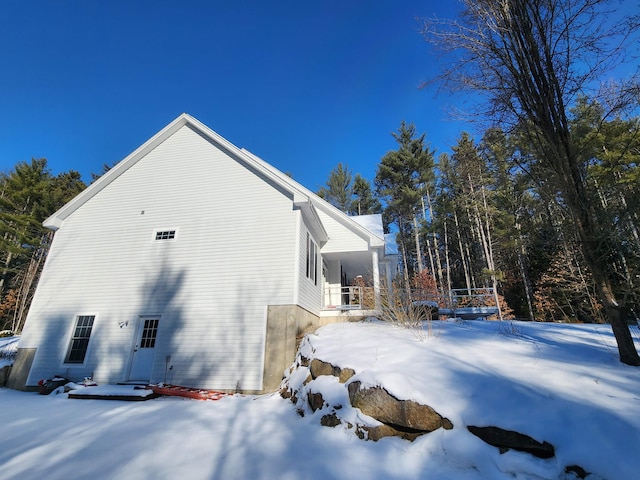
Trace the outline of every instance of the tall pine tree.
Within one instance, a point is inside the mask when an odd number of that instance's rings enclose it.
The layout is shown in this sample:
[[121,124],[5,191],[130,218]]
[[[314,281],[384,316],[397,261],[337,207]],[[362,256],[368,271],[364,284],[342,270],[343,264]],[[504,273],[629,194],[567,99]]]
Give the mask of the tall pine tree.
[[434,151],[430,149],[426,143],[426,134],[418,136],[414,124],[402,121],[398,132],[392,134],[398,145],[397,150],[391,151],[383,156],[377,170],[375,181],[376,192],[386,201],[385,213],[389,222],[396,225],[401,246],[406,275],[410,276],[414,271],[421,272],[424,266],[422,258],[422,245],[419,225],[423,218],[423,198],[432,187],[434,182]]

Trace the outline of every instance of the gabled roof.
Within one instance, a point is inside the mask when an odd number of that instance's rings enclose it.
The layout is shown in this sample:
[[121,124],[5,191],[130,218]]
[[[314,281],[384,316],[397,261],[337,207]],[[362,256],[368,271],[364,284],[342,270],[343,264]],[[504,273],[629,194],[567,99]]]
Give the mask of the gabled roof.
[[65,219],[105,188],[159,145],[170,137],[183,126],[188,126],[247,166],[260,174],[291,195],[295,207],[301,209],[303,214],[309,220],[318,241],[326,241],[328,237],[315,209],[320,208],[324,212],[336,219],[347,228],[369,241],[371,246],[384,246],[384,239],[360,225],[342,212],[274,167],[248,151],[237,147],[233,144],[190,115],[183,113],[128,156],[117,164],[51,216],[43,222],[44,226],[55,230],[61,227]]
[[364,225],[365,222],[359,222],[354,219],[358,217],[352,217],[343,212],[305,187],[263,160],[247,150],[243,149],[244,152],[252,157],[256,162],[260,162],[264,167],[270,170],[279,177],[281,181],[289,185],[309,198],[313,205],[349,228],[363,238],[367,239],[372,246],[384,246],[384,234],[374,229],[367,229]]

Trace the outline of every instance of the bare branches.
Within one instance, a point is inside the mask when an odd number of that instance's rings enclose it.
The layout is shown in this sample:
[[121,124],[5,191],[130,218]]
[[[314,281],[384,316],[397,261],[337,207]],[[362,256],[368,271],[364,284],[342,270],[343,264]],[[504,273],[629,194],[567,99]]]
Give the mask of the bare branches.
[[559,129],[566,119],[551,117],[555,107],[561,101],[560,112],[569,106],[581,95],[596,92],[599,87],[598,80],[623,61],[633,59],[637,52],[632,49],[640,24],[638,16],[619,18],[609,0],[529,0],[519,1],[497,0],[462,0],[464,8],[460,20],[424,19],[422,34],[441,56],[448,59],[440,75],[424,86],[438,83],[448,90],[459,91],[472,91],[483,96],[486,102],[480,104],[477,112],[481,117],[516,125],[524,118],[531,119],[547,124],[547,128]]
[[[556,192],[556,201],[565,207],[576,233],[577,242],[594,279],[594,284],[618,342],[621,361],[631,365],[640,365],[640,360],[622,315],[616,292],[622,289],[614,267],[602,257],[608,257],[612,248],[605,248],[607,233],[616,229],[616,219],[590,198],[587,175],[588,159],[584,158],[569,121],[569,110],[582,97],[595,97],[600,79],[627,57],[627,51],[639,27],[638,15],[619,19],[609,7],[610,0],[462,0],[464,8],[460,23],[448,21],[426,21],[423,34],[428,41],[442,51],[451,54],[452,62],[438,78],[449,88],[480,93],[487,99],[480,111],[506,130],[516,127],[524,134],[534,155],[536,166]],[[632,83],[611,93],[611,112],[637,106],[637,87]]]

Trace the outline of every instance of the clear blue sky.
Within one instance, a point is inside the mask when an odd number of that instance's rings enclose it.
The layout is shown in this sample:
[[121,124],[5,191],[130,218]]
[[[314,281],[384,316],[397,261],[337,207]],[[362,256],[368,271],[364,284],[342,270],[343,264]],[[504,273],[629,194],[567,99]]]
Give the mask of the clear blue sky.
[[454,2],[379,0],[217,1],[114,0],[107,1],[75,0],[42,1],[4,0],[0,7],[0,171],[9,171],[16,162],[46,156],[53,174],[74,168],[88,181],[91,173],[120,160],[184,111],[192,115],[239,147],[245,147],[313,190],[324,183],[330,171],[340,162],[348,164],[352,171],[372,179],[381,156],[396,146],[390,132],[396,131],[403,119],[414,124],[440,152],[450,147],[462,127],[446,120],[446,102],[432,91],[418,89],[419,84],[434,74],[434,62],[419,32],[417,17],[454,15]]
[[435,62],[419,32],[420,24],[415,17],[453,17],[456,6],[454,1],[350,0],[247,1],[83,0],[4,0],[0,6],[0,171],[9,171],[16,162],[46,156],[53,174],[71,169],[79,171],[87,181],[105,165],[121,160],[182,112],[191,114],[239,147],[245,147],[313,190],[324,184],[331,169],[341,162],[371,180],[381,156],[397,146],[390,133],[397,130],[402,119],[414,123],[438,152],[448,151],[464,126],[447,120],[448,98],[438,97],[434,90],[419,90],[418,86],[436,73]]

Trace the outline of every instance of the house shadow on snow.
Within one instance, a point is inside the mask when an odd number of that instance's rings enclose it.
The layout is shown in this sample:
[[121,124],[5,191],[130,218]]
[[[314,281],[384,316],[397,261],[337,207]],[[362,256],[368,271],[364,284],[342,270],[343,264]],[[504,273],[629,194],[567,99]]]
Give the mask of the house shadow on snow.
[[[19,345],[24,348],[23,357],[28,357],[20,376],[14,367],[12,388],[23,389],[30,369],[33,373],[29,387],[34,390],[36,380],[61,376],[77,383],[89,376],[101,384],[145,380],[155,383],[172,383],[190,387],[232,390],[243,388],[244,372],[249,357],[260,363],[264,348],[255,340],[262,337],[255,334],[256,325],[264,326],[262,319],[251,321],[253,333],[247,336],[247,310],[242,296],[254,286],[238,284],[231,306],[221,313],[217,308],[216,292],[200,285],[196,289],[186,270],[173,268],[164,261],[150,273],[142,274],[137,289],[130,291],[118,291],[117,285],[105,285],[106,297],[110,299],[114,295],[121,300],[115,305],[109,305],[102,298],[84,299],[97,313],[90,335],[85,361],[79,364],[65,362],[78,311],[95,311],[82,306],[70,306],[45,313],[38,323],[39,334],[28,336],[38,340],[32,345]],[[146,377],[135,378],[131,367],[141,343],[141,333],[145,326],[145,320],[158,320],[151,362]],[[230,295],[227,290],[224,297],[228,303]],[[200,307],[192,308],[197,301]],[[201,295],[208,296],[203,302]]]
[[[266,322],[266,306],[258,305],[246,296],[256,288],[254,279],[234,278],[234,283],[221,286],[207,285],[199,273],[194,273],[169,267],[165,263],[139,288],[141,317],[135,321],[158,316],[159,320],[151,382],[220,390],[230,392],[259,390],[264,360],[264,345]],[[140,325],[129,325],[132,337],[139,334]]]
[[[74,382],[94,372],[119,371],[123,381],[127,379],[136,338],[139,318],[159,318],[151,382],[164,382],[204,388],[221,388],[208,380],[220,375],[233,379],[233,386],[242,389],[247,357],[262,360],[265,347],[256,339],[264,337],[247,331],[265,327],[266,318],[248,319],[256,310],[247,305],[247,293],[255,289],[255,282],[241,279],[225,296],[227,303],[232,296],[232,307],[226,309],[223,317],[216,313],[194,315],[190,303],[200,292],[190,292],[188,271],[171,267],[164,262],[129,298],[133,307],[116,308],[98,318],[93,331],[87,359],[88,368],[71,374],[58,368],[69,345],[69,327],[74,320],[75,311],[57,313],[42,323],[44,342],[58,352],[59,362],[49,367],[45,377],[68,374]],[[256,441],[250,441],[251,456],[259,463],[248,462],[244,467],[248,478],[260,478],[260,468],[269,462],[271,451],[287,451],[299,441],[290,425],[296,416],[294,407],[287,408],[281,422],[263,422],[260,417],[270,411],[270,406],[263,411],[259,408],[260,400],[269,401],[269,396],[260,397],[224,398],[220,403],[207,401],[213,409],[221,408],[224,413],[222,417],[206,414],[207,410],[189,406],[203,401],[175,398],[128,404],[118,401],[68,400],[79,413],[67,440],[75,446],[74,456],[91,458],[97,451],[101,452],[94,466],[87,464],[86,475],[114,476],[125,475],[125,466],[143,461],[150,444],[161,445],[167,450],[178,447],[175,432],[215,431],[217,445],[211,455],[195,457],[190,452],[171,458],[171,463],[177,467],[184,461],[184,468],[193,468],[193,462],[199,462],[208,479],[226,478],[237,459],[237,448],[243,449],[244,440],[257,434],[273,437],[273,443],[258,446]],[[64,468],[70,459],[52,454],[42,466],[42,474]],[[146,473],[162,479],[168,460],[159,460],[156,465],[148,464]],[[211,323],[227,321],[233,328],[210,329]],[[105,438],[119,438],[123,440],[107,446]],[[215,291],[211,291],[211,306],[216,306]],[[50,449],[55,450],[53,444],[60,439],[52,436]],[[81,411],[87,414],[86,423],[81,422]],[[136,430],[149,432],[141,436],[136,434]],[[151,428],[160,422],[164,429]],[[215,348],[225,347],[217,356]],[[99,409],[91,406],[102,401]],[[128,422],[134,413],[136,421]]]

